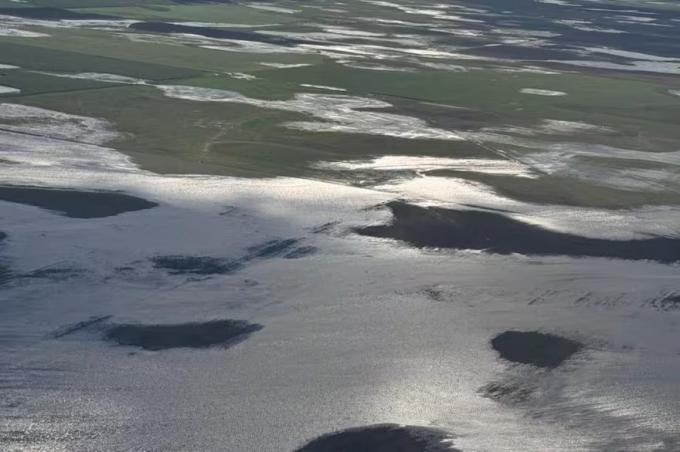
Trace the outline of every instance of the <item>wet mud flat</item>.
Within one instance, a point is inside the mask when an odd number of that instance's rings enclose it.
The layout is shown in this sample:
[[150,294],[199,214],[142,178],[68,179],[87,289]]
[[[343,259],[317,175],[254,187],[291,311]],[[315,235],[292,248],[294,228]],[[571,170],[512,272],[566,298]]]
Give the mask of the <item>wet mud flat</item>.
[[105,339],[124,346],[133,346],[155,351],[177,348],[205,348],[220,345],[224,347],[233,345],[245,339],[251,334],[263,328],[261,325],[239,320],[226,319],[203,322],[160,325],[128,324],[113,324],[107,327],[104,334]]
[[557,367],[583,348],[583,344],[573,340],[555,335],[536,332],[507,331],[498,335],[491,340],[491,345],[500,355],[504,359],[514,363],[529,364],[537,367],[553,369]]
[[445,452],[455,452],[459,450],[454,448],[450,445],[450,437],[441,431],[429,428],[410,426],[401,426],[393,424],[382,424],[356,428],[327,434],[313,440],[294,452]]
[[158,204],[133,196],[120,193],[110,192],[63,190],[39,187],[19,186],[0,186],[0,201],[5,201],[38,207],[56,212],[71,218],[79,218],[83,219],[108,217],[123,213],[148,209],[159,206]]
[[555,255],[563,255],[575,257],[600,257],[633,260],[650,260],[666,263],[680,262],[680,239],[663,237],[635,240],[620,240],[598,239],[553,231],[518,221],[496,212],[465,210],[457,210],[435,207],[421,207],[397,201],[386,204],[393,214],[393,221],[389,224],[358,228],[353,231],[361,235],[399,240],[420,248],[445,248],[466,250],[479,250],[494,254]]

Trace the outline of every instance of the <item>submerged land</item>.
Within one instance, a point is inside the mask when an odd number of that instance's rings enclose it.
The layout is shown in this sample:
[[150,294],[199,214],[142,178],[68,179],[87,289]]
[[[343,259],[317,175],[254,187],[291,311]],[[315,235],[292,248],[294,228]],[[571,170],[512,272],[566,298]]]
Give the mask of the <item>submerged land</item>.
[[125,0],[0,0],[0,450],[410,451],[601,451],[680,450],[677,323],[680,309],[680,6],[667,0],[463,0],[444,3],[401,0],[232,1]]
[[0,186],[0,200],[8,202],[35,206],[61,213],[67,216],[75,218],[96,218],[112,216],[126,212],[154,208],[158,204],[125,194],[102,192],[88,192],[69,190],[57,190],[38,187],[8,186]]

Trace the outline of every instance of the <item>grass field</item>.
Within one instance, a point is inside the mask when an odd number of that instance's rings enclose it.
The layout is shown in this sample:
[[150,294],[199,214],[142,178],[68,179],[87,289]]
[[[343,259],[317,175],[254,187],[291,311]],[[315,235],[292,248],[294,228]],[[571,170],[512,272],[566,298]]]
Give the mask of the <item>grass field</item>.
[[[0,63],[21,68],[1,71],[0,84],[22,90],[0,96],[13,102],[108,120],[123,134],[115,146],[144,168],[160,172],[226,174],[254,177],[287,175],[324,178],[353,183],[390,178],[389,173],[356,175],[319,169],[317,162],[367,159],[389,155],[495,158],[509,155],[524,161],[556,145],[562,150],[576,142],[578,149],[599,149],[600,145],[636,151],[639,157],[618,160],[611,151],[599,158],[581,150],[577,164],[592,164],[595,172],[603,157],[611,169],[661,172],[660,164],[643,161],[646,152],[669,152],[677,150],[680,134],[675,118],[680,117],[680,98],[671,94],[680,84],[674,75],[552,67],[552,63],[535,61],[474,57],[474,47],[464,55],[449,46],[489,42],[489,36],[457,35],[433,12],[423,14],[380,4],[360,3],[349,12],[329,7],[292,9],[292,2],[269,9],[247,4],[104,1],[59,0],[55,2],[35,1],[19,7],[42,6],[69,8],[75,13],[104,15],[128,20],[208,22],[217,26],[244,26],[256,33],[275,33],[317,43],[311,46],[233,48],[233,42],[196,36],[138,33],[118,24],[96,25],[67,23],[19,22],[12,27],[50,35],[45,37],[0,36]],[[313,119],[311,114],[272,103],[271,108],[235,103],[196,102],[169,98],[156,88],[52,76],[40,72],[113,74],[139,79],[150,84],[171,84],[232,91],[252,99],[291,103],[300,92],[379,100],[392,106],[375,111],[424,121],[428,126],[461,133],[467,140],[455,141],[400,138],[352,133],[293,130],[286,123]],[[481,182],[510,197],[541,203],[557,200],[566,204],[619,207],[680,202],[668,183],[651,191],[609,186],[578,179],[573,172],[532,180],[463,172],[436,173]],[[526,26],[540,24],[535,17],[522,16]],[[549,129],[546,119],[571,130]],[[617,62],[638,54],[606,56]],[[380,17],[381,22],[356,19],[361,15]],[[434,16],[429,28],[415,25]],[[202,46],[232,47],[230,51],[209,49]],[[421,45],[435,46],[436,51],[422,50]],[[649,61],[668,61],[643,55]],[[463,22],[474,29],[476,21]]]

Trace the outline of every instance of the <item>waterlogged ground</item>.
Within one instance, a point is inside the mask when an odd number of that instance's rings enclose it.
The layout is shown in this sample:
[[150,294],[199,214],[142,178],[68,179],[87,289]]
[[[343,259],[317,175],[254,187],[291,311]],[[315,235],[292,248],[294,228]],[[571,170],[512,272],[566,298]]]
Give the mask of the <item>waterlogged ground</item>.
[[207,2],[159,0],[0,0],[0,450],[16,450],[451,451],[680,451],[680,351],[677,340],[680,299],[680,12],[676,2],[635,0],[464,0],[446,3],[398,0]]

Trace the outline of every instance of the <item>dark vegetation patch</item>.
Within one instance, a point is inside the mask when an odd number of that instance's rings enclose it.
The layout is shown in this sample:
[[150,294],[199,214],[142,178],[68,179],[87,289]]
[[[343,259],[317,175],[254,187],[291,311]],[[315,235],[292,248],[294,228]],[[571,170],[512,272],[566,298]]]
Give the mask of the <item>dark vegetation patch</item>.
[[1,263],[0,264],[0,286],[1,286],[9,282],[13,277],[13,273],[11,269],[8,265]]
[[656,309],[662,311],[671,311],[680,310],[680,293],[674,293],[666,295],[657,298],[652,300],[649,304]]
[[334,227],[338,225],[338,222],[329,222],[324,224],[311,228],[311,232],[316,234],[327,233],[331,231]]
[[491,340],[492,347],[499,352],[501,357],[512,362],[532,365],[544,368],[556,368],[575,353],[582,349],[583,345],[576,341],[551,334],[535,332],[506,331],[498,335]]
[[[9,266],[0,261],[0,286],[1,286],[9,282],[13,277],[13,272]],[[4,241],[7,237],[7,234],[1,231],[0,232],[0,245],[2,245]]]
[[313,247],[305,247],[293,248],[299,243],[299,239],[270,240],[262,244],[248,248],[246,255],[238,259],[232,259],[204,256],[192,256],[174,255],[158,256],[151,259],[155,268],[168,270],[170,274],[180,275],[184,274],[209,275],[229,274],[240,270],[251,261],[258,259],[264,259],[278,257],[291,258],[302,257],[317,250]]
[[243,266],[237,261],[230,261],[220,258],[200,256],[184,256],[176,255],[174,256],[160,256],[152,259],[155,268],[160,268],[168,270],[172,274],[197,274],[201,275],[226,274],[241,268]]
[[309,42],[301,40],[267,35],[252,31],[236,30],[230,30],[222,28],[217,28],[196,26],[182,25],[163,22],[138,22],[130,25],[129,28],[138,31],[158,33],[185,34],[191,34],[220,39],[228,39],[259,42],[277,45],[288,46],[293,46]]
[[228,319],[203,322],[166,325],[153,325],[125,324],[113,325],[105,331],[105,338],[120,345],[140,347],[147,350],[162,350],[174,348],[204,348],[216,345],[229,346],[247,338],[252,333],[260,330],[263,326],[245,321]]
[[158,206],[158,204],[136,197],[124,194],[111,192],[95,192],[68,190],[60,190],[36,187],[0,186],[0,200],[39,207],[57,212],[71,218],[99,218],[113,216],[127,212],[149,209]]
[[293,259],[302,258],[314,254],[318,251],[318,248],[311,246],[303,246],[294,249],[282,256],[287,259]]
[[401,426],[393,424],[381,424],[350,429],[325,435],[313,440],[295,451],[298,452],[442,452],[446,451],[451,452],[457,451],[446,442],[451,437],[441,431],[428,428],[412,426]]
[[437,302],[441,302],[445,301],[447,297],[445,295],[444,291],[432,287],[428,288],[425,288],[422,293],[430,299]]
[[87,13],[82,13],[60,8],[46,7],[19,7],[17,8],[9,7],[0,8],[0,15],[5,15],[31,19],[54,20],[107,20],[119,18],[115,16]]
[[21,278],[38,278],[61,279],[65,279],[78,276],[83,274],[85,272],[83,270],[71,268],[65,268],[45,267],[28,272],[20,275]]
[[449,209],[434,207],[420,207],[397,201],[386,204],[391,210],[394,218],[391,224],[365,227],[356,229],[357,233],[367,236],[396,239],[418,247],[425,247],[482,250],[486,252],[505,255],[515,253],[530,255],[564,255],[578,257],[601,257],[637,260],[653,260],[665,263],[680,262],[680,239],[659,237],[639,240],[619,240],[597,239],[553,231],[512,219],[500,213]]
[[92,317],[86,320],[70,325],[63,327],[52,333],[52,338],[60,338],[84,329],[88,328],[105,321],[112,317],[110,315],[103,316],[98,316]]
[[491,399],[497,402],[511,404],[526,402],[531,398],[535,388],[518,382],[492,382],[483,386],[479,391],[484,397]]
[[292,247],[298,243],[299,239],[284,239],[282,240],[272,240],[260,245],[248,248],[249,253],[248,260],[256,258],[266,258],[275,257],[281,255],[285,252],[290,250]]

